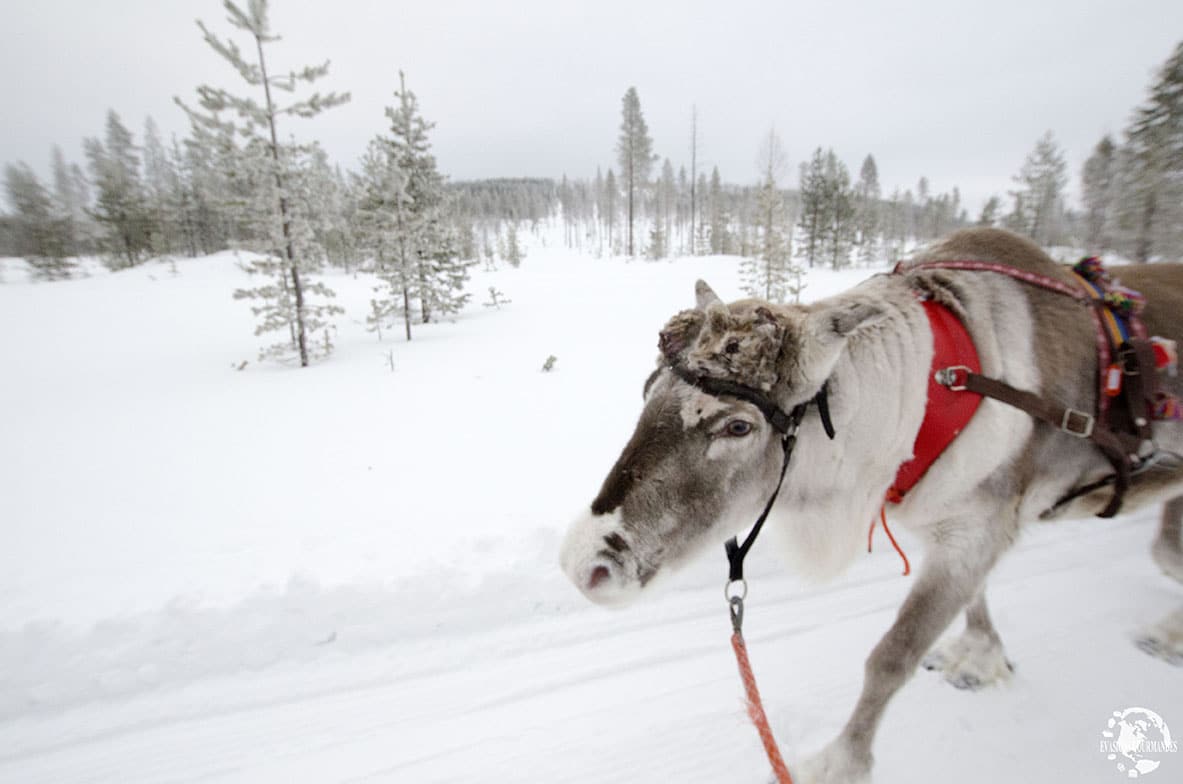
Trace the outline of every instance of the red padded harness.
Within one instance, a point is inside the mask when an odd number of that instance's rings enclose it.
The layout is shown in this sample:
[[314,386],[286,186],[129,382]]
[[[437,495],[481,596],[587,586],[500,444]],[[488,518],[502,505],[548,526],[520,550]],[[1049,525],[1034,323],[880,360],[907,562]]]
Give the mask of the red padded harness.
[[933,357],[929,378],[924,418],[914,444],[912,458],[901,465],[895,479],[886,496],[888,502],[899,503],[907,492],[915,486],[938,458],[970,421],[982,399],[981,395],[966,391],[958,391],[937,381],[937,371],[949,368],[965,368],[966,372],[980,373],[980,362],[973,342],[961,320],[946,307],[929,299],[922,302],[933,336]]
[[[1111,295],[1122,295],[1132,302],[1142,296],[1124,289],[1105,275],[1098,260],[1090,257],[1073,268],[1077,278],[1076,284],[996,263],[967,260],[936,260],[895,268],[896,274],[928,269],[949,269],[995,272],[1069,297],[1088,307],[1095,329],[1100,372],[1095,415],[981,375],[973,343],[959,319],[948,309],[930,301],[923,302],[933,333],[934,353],[924,419],[914,445],[913,458],[901,466],[885,500],[898,503],[920,479],[971,418],[984,395],[1017,408],[1070,435],[1092,441],[1114,468],[1113,475],[1068,492],[1052,508],[1112,483],[1114,495],[1098,516],[1111,517],[1118,513],[1134,472],[1146,463],[1139,455],[1144,444],[1152,441],[1150,401],[1164,397],[1157,384],[1158,355],[1138,319],[1136,306],[1127,308],[1128,332],[1119,328],[1112,347],[1103,316],[1116,321],[1117,309],[1125,307],[1110,301]],[[1115,387],[1124,391],[1123,417],[1130,421],[1114,423],[1107,393],[1112,376],[1117,376]],[[1117,367],[1109,364],[1115,350],[1122,361]],[[1088,283],[1099,274],[1097,287]]]

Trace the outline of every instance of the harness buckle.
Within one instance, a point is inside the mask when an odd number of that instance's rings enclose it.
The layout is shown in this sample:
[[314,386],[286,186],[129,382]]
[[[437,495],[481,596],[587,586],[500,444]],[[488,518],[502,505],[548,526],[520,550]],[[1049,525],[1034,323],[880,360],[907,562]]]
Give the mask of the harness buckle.
[[1092,435],[1095,424],[1095,417],[1083,411],[1067,408],[1064,413],[1060,428],[1064,432],[1079,438],[1088,438]]
[[934,380],[938,383],[948,388],[952,391],[963,391],[967,389],[966,383],[969,375],[972,371],[968,366],[962,365],[956,365],[937,370],[934,374]]

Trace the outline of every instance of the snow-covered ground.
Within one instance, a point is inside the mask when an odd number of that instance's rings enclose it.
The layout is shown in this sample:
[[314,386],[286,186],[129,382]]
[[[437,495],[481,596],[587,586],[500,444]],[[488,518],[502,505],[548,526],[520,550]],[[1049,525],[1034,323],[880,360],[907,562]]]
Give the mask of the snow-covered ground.
[[[381,343],[362,326],[371,279],[327,275],[345,307],[333,359],[305,371],[256,363],[250,310],[229,293],[247,281],[231,254],[145,267],[61,283],[32,284],[8,261],[0,288],[0,782],[328,781],[439,782],[763,782],[768,769],[742,707],[722,594],[723,556],[713,551],[638,606],[615,612],[586,605],[557,569],[557,545],[567,523],[593,495],[631,429],[662,322],[692,301],[694,279],[704,276],[725,297],[740,296],[735,259],[707,258],[655,263],[595,259],[535,246],[522,268],[475,274],[473,305],[456,322],[419,327],[411,344],[388,334]],[[1111,711],[1137,705],[1152,708],[1183,733],[1182,673],[1135,650],[1128,636],[1180,602],[1183,592],[1156,573],[1148,555],[1152,513],[1114,521],[1088,520],[1031,529],[991,582],[992,609],[1018,672],[1008,687],[964,694],[923,672],[892,702],[877,744],[877,782],[1116,781],[1121,777],[1097,745]],[[775,729],[791,761],[819,746],[841,726],[858,694],[862,663],[909,586],[889,548],[881,547],[831,586],[807,586],[782,573],[770,554],[756,551],[747,627],[752,655]],[[869,272],[810,273],[807,298],[842,290]],[[491,284],[513,300],[500,310],[480,306]],[[1163,782],[1183,775],[1181,756],[1163,764]],[[539,372],[553,353],[556,371]]]

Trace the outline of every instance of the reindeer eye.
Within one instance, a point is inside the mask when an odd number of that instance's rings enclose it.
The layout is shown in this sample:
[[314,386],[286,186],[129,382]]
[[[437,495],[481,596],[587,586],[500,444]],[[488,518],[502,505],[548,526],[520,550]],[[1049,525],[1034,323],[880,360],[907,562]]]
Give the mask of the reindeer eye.
[[727,342],[724,348],[725,353],[730,354],[737,354],[741,346],[737,340],[732,340]]
[[736,419],[728,422],[724,429],[725,434],[732,437],[743,437],[750,434],[753,428],[751,424],[744,420]]

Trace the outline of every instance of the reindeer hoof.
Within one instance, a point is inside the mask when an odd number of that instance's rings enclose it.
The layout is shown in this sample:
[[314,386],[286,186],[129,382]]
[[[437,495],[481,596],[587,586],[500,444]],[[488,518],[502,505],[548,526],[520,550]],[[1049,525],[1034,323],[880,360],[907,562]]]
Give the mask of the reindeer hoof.
[[1152,635],[1147,635],[1135,639],[1135,645],[1144,652],[1162,660],[1173,666],[1183,667],[1183,645],[1177,644],[1173,645],[1168,641]]
[[1180,608],[1139,635],[1134,641],[1141,650],[1174,666],[1183,666],[1183,608]]
[[1007,681],[1014,669],[1013,665],[1005,656],[1002,646],[996,639],[975,632],[966,632],[960,637],[942,644],[928,654],[922,661],[922,666],[929,671],[941,671],[948,683],[958,689],[976,691],[987,686]]

